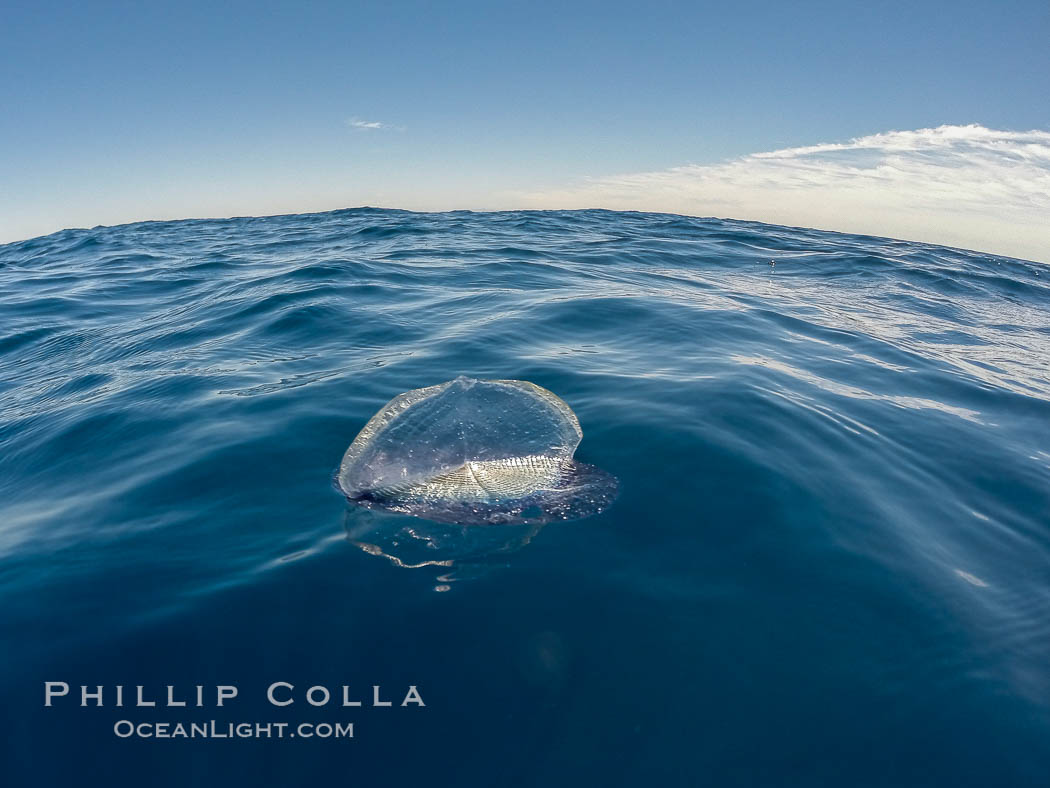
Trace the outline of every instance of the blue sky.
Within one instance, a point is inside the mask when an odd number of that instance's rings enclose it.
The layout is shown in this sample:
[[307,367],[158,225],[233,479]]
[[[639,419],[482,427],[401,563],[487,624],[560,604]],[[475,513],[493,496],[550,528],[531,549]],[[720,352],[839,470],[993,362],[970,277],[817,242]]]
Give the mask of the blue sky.
[[[880,133],[972,124],[991,130],[1050,132],[1050,2],[697,3],[215,3],[9,3],[0,37],[0,243],[73,226],[144,219],[311,211],[365,204],[422,209],[539,207],[545,195],[618,205],[593,190],[604,178],[723,163],[758,153],[866,138]],[[1043,170],[1036,160],[1031,191],[1038,196]],[[680,210],[696,214],[707,204],[686,202]]]

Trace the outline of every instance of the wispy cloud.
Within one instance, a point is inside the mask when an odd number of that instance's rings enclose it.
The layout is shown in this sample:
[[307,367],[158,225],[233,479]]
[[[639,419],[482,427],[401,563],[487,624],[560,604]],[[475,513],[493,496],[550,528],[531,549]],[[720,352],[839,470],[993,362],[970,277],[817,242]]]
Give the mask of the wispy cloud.
[[363,131],[376,130],[392,130],[403,131],[404,127],[392,125],[388,123],[377,121],[362,120],[355,118],[347,120],[347,125],[354,129]]
[[350,119],[346,123],[353,128],[361,130],[383,129],[389,127],[385,124],[378,121],[368,121],[364,120]]
[[879,235],[944,244],[1050,262],[1050,131],[1012,132],[970,125],[880,133],[841,143],[823,144],[758,153],[714,165],[688,165],[662,171],[590,178],[563,188],[522,195],[526,205],[554,208],[595,207],[660,211],[727,217]]

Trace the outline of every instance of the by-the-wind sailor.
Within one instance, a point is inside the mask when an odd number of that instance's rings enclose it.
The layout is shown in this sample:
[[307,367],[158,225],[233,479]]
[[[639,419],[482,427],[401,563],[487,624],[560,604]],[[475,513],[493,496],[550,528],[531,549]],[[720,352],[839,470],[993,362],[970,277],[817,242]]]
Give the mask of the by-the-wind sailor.
[[618,486],[615,477],[595,467],[577,462],[572,457],[583,435],[578,420],[567,404],[547,389],[522,380],[478,380],[461,376],[447,383],[410,391],[393,398],[362,429],[343,457],[338,474],[338,484],[349,500],[364,506],[389,510],[438,521],[464,524],[531,523],[576,519],[600,512],[614,500]]

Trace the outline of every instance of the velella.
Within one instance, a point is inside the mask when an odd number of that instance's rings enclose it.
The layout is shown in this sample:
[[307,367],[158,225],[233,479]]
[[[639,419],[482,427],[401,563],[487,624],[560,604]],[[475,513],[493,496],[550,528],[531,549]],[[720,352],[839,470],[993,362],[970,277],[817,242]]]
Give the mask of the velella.
[[351,502],[370,508],[384,509],[440,522],[463,524],[519,524],[578,519],[602,512],[615,498],[619,486],[614,476],[592,465],[577,462],[573,456],[583,436],[579,421],[568,405],[549,390],[522,380],[480,380],[461,376],[442,384],[408,391],[390,400],[362,429],[344,455],[337,476],[338,486]]

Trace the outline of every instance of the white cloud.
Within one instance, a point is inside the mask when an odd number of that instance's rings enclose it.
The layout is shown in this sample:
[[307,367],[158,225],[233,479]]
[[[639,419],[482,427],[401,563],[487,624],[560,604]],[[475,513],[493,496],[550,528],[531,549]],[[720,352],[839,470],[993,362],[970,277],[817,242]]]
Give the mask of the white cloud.
[[369,121],[352,119],[347,121],[348,125],[355,129],[364,130],[373,130],[389,128],[388,125],[378,121]]
[[379,121],[371,121],[352,118],[346,121],[347,125],[354,129],[362,131],[379,130],[391,130],[401,132],[405,131],[405,127]]
[[521,195],[527,206],[554,208],[597,207],[720,216],[924,241],[1050,262],[1050,131],[1012,132],[969,125],[880,133],[848,141],[764,152],[713,165],[687,165],[662,171],[590,178],[559,189]]

